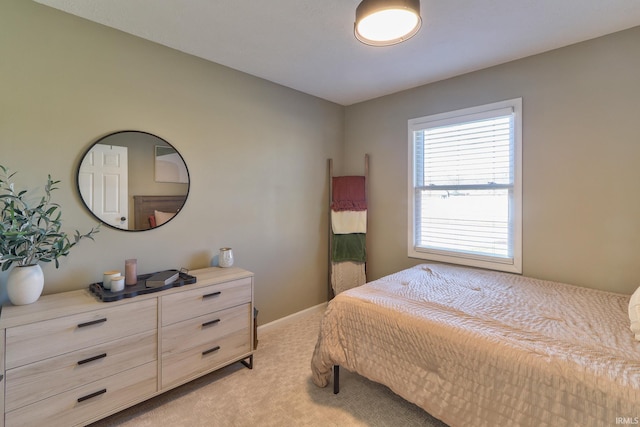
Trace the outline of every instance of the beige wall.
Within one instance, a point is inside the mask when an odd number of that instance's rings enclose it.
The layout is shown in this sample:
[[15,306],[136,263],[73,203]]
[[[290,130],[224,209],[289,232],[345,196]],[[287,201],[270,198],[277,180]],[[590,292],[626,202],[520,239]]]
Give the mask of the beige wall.
[[637,129],[640,113],[640,50],[640,27],[568,47],[348,107],[345,120],[345,173],[360,173],[363,153],[370,153],[369,279],[421,262],[407,257],[407,119],[518,97],[523,97],[523,268],[526,275],[631,294],[640,284],[640,197],[637,190],[640,179],[640,134]]
[[[103,227],[95,242],[84,241],[56,268],[45,264],[46,293],[81,288],[101,279],[101,271],[124,267],[124,258],[137,257],[141,274],[167,268],[196,268],[208,266],[222,245],[233,247],[237,265],[256,272],[256,300],[261,324],[326,301],[327,273],[327,184],[326,159],[342,154],[344,107],[115,31],[26,0],[3,0],[0,4],[0,163],[18,172],[19,183],[42,188],[48,173],[63,182],[54,197],[62,206],[65,229],[87,231],[96,221],[85,211],[75,189],[75,170],[82,154],[98,137],[117,130],[134,129],[154,133],[175,145],[187,162],[192,183],[188,200],[182,212],[168,226],[142,233],[128,233]],[[6,272],[0,275],[3,299]]]

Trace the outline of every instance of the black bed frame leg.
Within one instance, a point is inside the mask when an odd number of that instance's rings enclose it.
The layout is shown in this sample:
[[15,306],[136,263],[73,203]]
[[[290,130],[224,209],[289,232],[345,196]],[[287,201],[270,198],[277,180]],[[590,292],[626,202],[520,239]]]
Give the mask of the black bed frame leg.
[[334,365],[333,370],[333,390],[334,394],[338,394],[339,392],[339,365]]

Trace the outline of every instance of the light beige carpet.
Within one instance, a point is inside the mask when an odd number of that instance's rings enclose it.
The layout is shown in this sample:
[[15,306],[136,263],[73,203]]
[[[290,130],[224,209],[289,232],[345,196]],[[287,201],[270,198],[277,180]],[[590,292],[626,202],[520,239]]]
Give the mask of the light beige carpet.
[[331,384],[326,388],[318,388],[310,380],[310,362],[317,337],[322,312],[312,311],[292,321],[281,322],[258,334],[259,344],[254,356],[254,367],[252,371],[237,363],[213,373],[93,424],[92,427],[120,426],[139,427],[176,426],[239,426],[382,426],[430,426],[441,427],[445,425],[414,405],[402,399],[385,387],[342,369],[340,379],[341,391],[334,396]]

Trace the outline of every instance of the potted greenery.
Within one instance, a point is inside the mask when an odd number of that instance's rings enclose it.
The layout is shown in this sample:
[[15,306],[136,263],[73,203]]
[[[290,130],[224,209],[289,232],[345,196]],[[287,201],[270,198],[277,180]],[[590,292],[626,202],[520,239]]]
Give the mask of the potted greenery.
[[44,279],[39,262],[55,262],[56,268],[59,268],[59,258],[68,255],[71,249],[83,238],[93,239],[93,235],[99,231],[99,225],[93,228],[85,235],[76,230],[72,240],[66,233],[61,231],[61,214],[60,205],[51,201],[51,195],[60,181],[53,181],[50,175],[44,188],[44,195],[40,197],[31,196],[27,190],[16,190],[12,180],[15,173],[10,174],[6,167],[0,164],[0,263],[2,272],[8,270],[12,264],[16,264],[9,274],[7,280],[7,289],[9,298],[14,305],[29,304],[36,301],[43,291]]

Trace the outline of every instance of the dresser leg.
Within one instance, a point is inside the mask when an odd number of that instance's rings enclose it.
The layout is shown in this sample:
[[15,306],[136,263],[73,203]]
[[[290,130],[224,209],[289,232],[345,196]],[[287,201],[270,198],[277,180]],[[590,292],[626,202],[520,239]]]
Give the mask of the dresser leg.
[[334,394],[338,394],[339,392],[339,365],[334,365],[333,370],[333,384]]
[[241,360],[240,362],[246,367],[250,369],[253,369],[253,355],[252,355],[248,357],[248,361],[245,359]]

